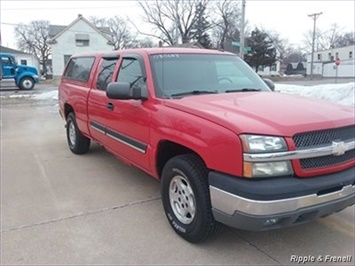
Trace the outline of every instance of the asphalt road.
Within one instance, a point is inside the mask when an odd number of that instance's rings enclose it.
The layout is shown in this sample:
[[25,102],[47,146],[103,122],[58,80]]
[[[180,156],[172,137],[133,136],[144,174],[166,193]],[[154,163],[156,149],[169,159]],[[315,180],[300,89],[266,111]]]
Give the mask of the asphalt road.
[[[193,245],[179,238],[171,229],[165,217],[160,199],[159,183],[140,171],[122,163],[96,144],[92,144],[90,152],[86,155],[78,156],[71,153],[67,147],[63,122],[58,113],[57,101],[52,99],[38,100],[28,97],[10,97],[23,94],[2,86],[1,95],[1,265],[39,265],[107,264],[214,265],[298,265],[296,261],[290,262],[291,256],[314,256],[315,261],[306,265],[354,265],[354,207],[306,225],[268,232],[247,232],[228,228],[217,238],[201,244]],[[351,262],[337,263],[331,262],[325,263],[316,262],[319,255],[324,259],[326,255],[337,256],[352,256]],[[32,91],[23,93],[30,95],[53,90],[55,86],[41,85]]]

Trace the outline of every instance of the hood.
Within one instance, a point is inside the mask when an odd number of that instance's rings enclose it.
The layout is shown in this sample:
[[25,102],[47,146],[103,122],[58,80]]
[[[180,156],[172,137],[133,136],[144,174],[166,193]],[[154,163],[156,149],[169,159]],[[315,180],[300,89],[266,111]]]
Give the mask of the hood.
[[316,100],[302,97],[274,92],[241,92],[237,93],[190,96],[179,99],[170,100],[166,100],[166,106],[198,116],[227,128],[238,134],[246,133],[255,134],[270,135],[291,137],[297,133],[345,126],[354,124],[354,108],[344,106],[320,100]]
[[32,66],[22,65],[17,65],[17,72],[21,73],[24,72],[30,72],[36,75],[38,75],[38,72],[36,68]]

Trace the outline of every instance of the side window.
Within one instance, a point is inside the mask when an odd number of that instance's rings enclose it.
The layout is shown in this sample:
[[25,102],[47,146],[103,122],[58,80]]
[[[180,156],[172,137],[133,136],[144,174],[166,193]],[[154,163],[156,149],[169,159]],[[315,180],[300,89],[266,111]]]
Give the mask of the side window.
[[69,63],[64,73],[64,77],[78,81],[83,82],[87,82],[89,78],[91,70],[92,67],[95,59],[94,57],[78,57],[76,58],[72,58]]
[[9,57],[2,56],[1,60],[3,65],[10,65],[11,63],[11,61]]
[[107,86],[111,81],[112,77],[115,68],[116,62],[117,64],[118,59],[113,59],[109,60],[104,58],[101,66],[100,71],[98,75],[96,87],[100,90],[106,90]]
[[135,86],[139,87],[145,84],[145,78],[139,62],[137,59],[131,58],[127,58],[123,59],[117,80],[119,82],[127,82],[130,84],[131,88]]

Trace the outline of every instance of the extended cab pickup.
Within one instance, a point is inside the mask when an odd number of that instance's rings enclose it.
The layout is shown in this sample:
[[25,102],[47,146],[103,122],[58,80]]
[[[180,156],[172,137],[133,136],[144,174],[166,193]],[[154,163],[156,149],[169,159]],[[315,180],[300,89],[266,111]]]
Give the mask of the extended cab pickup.
[[354,146],[354,109],[336,104],[273,92],[252,69],[234,54],[210,50],[170,48],[153,48],[78,55],[73,56],[68,63],[62,77],[59,89],[60,113],[65,120],[68,145],[73,154],[82,154],[88,151],[91,139],[124,161],[141,169],[161,182],[161,196],[167,219],[178,235],[191,242],[201,241],[217,233],[223,224],[237,228],[255,231],[274,229],[301,224],[332,214],[354,204]]

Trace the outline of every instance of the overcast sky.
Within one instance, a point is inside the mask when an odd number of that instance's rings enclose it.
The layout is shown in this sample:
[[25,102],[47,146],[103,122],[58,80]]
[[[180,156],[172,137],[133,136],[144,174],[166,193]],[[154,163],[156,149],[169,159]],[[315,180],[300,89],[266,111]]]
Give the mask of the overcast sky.
[[[246,0],[246,18],[249,22],[250,27],[262,27],[269,30],[273,30],[280,33],[281,37],[288,39],[290,44],[301,45],[304,38],[304,33],[313,29],[313,21],[308,15],[313,13],[324,12],[317,21],[317,26],[322,30],[328,29],[332,24],[336,23],[345,31],[354,31],[355,17],[354,18],[355,9],[354,0],[340,0],[326,1],[318,0],[314,1],[300,0],[295,1],[293,0],[274,1],[262,0]],[[105,17],[112,17],[116,15],[128,16],[136,21],[138,25],[142,25],[140,18],[141,10],[137,5],[136,1],[56,1],[32,1],[0,0],[0,12],[2,45],[16,48],[13,31],[14,26],[9,24],[27,23],[33,20],[49,20],[51,24],[62,25],[67,25],[77,18],[77,14],[81,14],[88,19],[90,16]]]

